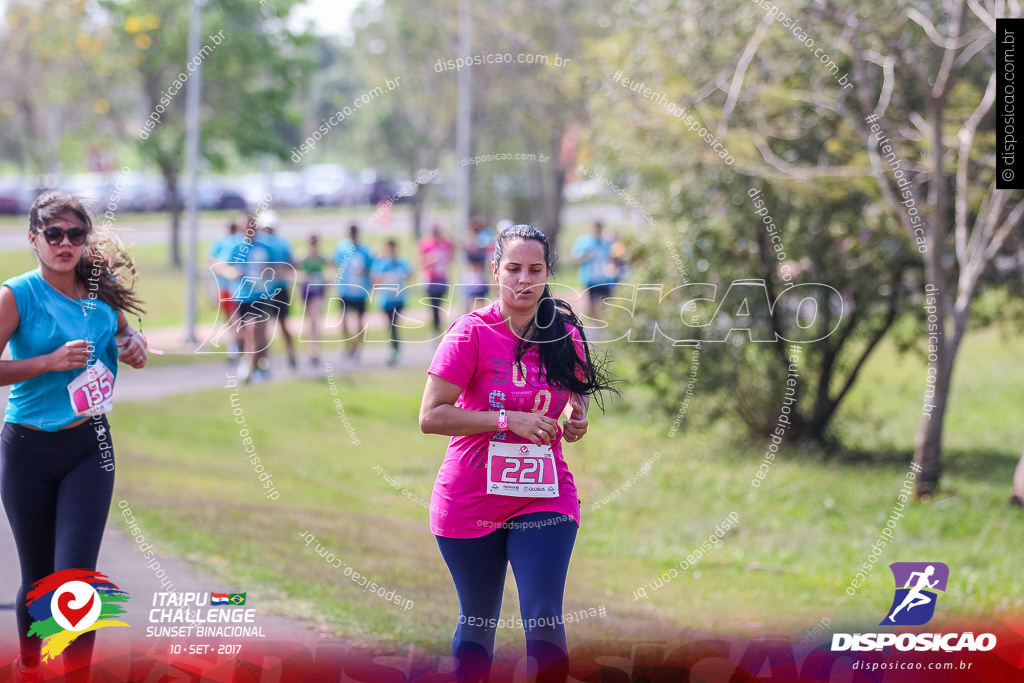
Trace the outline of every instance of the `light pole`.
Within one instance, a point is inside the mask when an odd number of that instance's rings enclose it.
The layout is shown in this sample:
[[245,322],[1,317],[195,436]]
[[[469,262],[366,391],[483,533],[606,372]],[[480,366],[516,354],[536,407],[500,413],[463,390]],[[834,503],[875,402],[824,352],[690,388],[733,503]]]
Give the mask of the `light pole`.
[[[465,250],[470,214],[471,195],[470,188],[470,167],[468,163],[471,143],[471,69],[467,67],[458,71],[457,121],[456,126],[457,187],[456,202],[455,286],[453,290],[453,305],[461,302],[461,286],[464,280]],[[471,46],[471,0],[460,0],[459,7],[460,18],[459,29],[459,56],[468,62]]]
[[[197,322],[197,291],[198,226],[197,203],[200,123],[199,118],[199,108],[201,93],[201,76],[202,64],[200,63],[187,81],[186,100],[186,139],[185,143],[187,176],[186,182],[187,192],[185,207],[188,225],[188,247],[186,257],[186,343],[197,344],[196,326]],[[201,0],[191,0],[188,39],[188,53],[193,56],[199,54],[200,26],[201,19],[200,6]]]

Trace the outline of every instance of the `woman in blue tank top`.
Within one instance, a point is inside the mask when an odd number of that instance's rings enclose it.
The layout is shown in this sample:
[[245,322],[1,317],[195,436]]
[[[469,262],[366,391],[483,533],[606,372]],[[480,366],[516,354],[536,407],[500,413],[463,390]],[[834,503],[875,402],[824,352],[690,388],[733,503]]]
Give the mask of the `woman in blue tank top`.
[[[27,636],[30,622],[24,598],[36,581],[63,569],[94,569],[113,490],[114,459],[107,420],[119,361],[140,369],[146,364],[146,341],[126,323],[125,312],[142,313],[141,302],[119,274],[134,275],[134,264],[111,231],[93,229],[90,216],[77,198],[53,191],[40,196],[30,209],[28,239],[37,257],[39,268],[6,280],[0,288],[0,352],[9,342],[12,360],[0,360],[0,385],[12,385],[0,439],[0,495],[15,538],[22,579],[16,605],[21,654],[14,666],[23,680],[41,679],[40,638]],[[65,680],[87,680],[95,632],[80,635],[64,652]]]

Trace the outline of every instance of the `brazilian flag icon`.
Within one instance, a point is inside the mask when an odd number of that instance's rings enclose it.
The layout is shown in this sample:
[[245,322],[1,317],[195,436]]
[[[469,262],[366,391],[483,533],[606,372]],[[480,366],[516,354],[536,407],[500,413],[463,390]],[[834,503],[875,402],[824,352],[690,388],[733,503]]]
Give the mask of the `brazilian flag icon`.
[[228,598],[230,604],[238,606],[245,605],[246,603],[246,597],[247,593],[236,593],[234,594],[230,594]]

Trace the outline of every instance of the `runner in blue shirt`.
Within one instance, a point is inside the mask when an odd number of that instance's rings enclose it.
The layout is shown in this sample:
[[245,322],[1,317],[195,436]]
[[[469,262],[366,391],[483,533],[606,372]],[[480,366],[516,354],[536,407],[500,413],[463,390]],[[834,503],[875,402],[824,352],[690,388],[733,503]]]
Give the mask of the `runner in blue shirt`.
[[[365,339],[365,331],[364,318],[367,300],[372,287],[370,275],[374,257],[370,248],[360,242],[358,225],[352,224],[349,229],[350,238],[338,244],[335,251],[335,259],[339,296],[344,305],[341,315],[341,323],[343,338],[348,341],[347,355],[354,360],[358,360],[361,347]],[[357,318],[357,331],[350,338],[348,328],[348,315],[349,311],[354,311]]]
[[[111,408],[119,361],[138,369],[145,366],[147,343],[127,322],[125,313],[142,314],[141,303],[125,275],[135,271],[130,257],[112,232],[93,228],[91,217],[77,198],[57,191],[38,196],[30,209],[28,239],[36,254],[39,268],[6,280],[0,288],[0,352],[10,343],[10,360],[0,360],[0,385],[11,385],[0,441],[0,494],[14,537],[22,578],[15,606],[20,645],[16,676],[22,680],[42,680],[40,638],[27,635],[32,621],[26,607],[26,595],[36,582],[57,571],[71,569],[95,570],[113,491],[115,464],[109,425],[105,415]],[[95,632],[81,634],[64,652],[64,681],[87,681]]]
[[[227,262],[230,258],[240,227],[244,226],[248,219],[247,215],[243,213],[240,219],[228,224],[228,234],[214,241],[207,252],[208,266],[214,275],[218,302],[218,321],[222,315],[228,326],[234,328],[233,324],[237,311],[237,303],[232,297],[231,281],[224,275],[220,265]],[[232,361],[236,360],[241,349],[241,342],[236,330],[236,335],[229,341],[228,360]]]
[[573,261],[579,264],[579,277],[587,292],[588,300],[587,315],[596,319],[606,296],[610,297],[617,280],[617,268],[611,256],[613,242],[603,236],[603,224],[599,221],[594,221],[592,234],[579,236],[571,251]]
[[257,229],[257,217],[248,219],[244,232],[237,234],[224,272],[232,282],[232,297],[238,304],[237,317],[238,332],[242,341],[243,355],[238,368],[238,376],[243,382],[267,380],[269,371],[267,324],[274,318],[272,296],[276,289],[273,284],[275,276],[273,267],[275,251],[263,232]]
[[371,271],[375,295],[379,298],[382,307],[388,319],[390,341],[392,345],[388,365],[397,365],[399,353],[399,345],[397,319],[404,307],[406,282],[412,272],[409,263],[397,257],[397,242],[393,239],[388,241],[385,254],[374,261]]
[[282,333],[288,356],[289,365],[293,371],[297,369],[297,362],[294,341],[286,323],[289,314],[294,280],[293,258],[289,242],[275,233],[279,222],[277,213],[271,210],[264,210],[259,215],[259,220],[264,232],[263,237],[266,243],[270,245],[275,276],[270,285],[272,290],[271,303],[273,314]]

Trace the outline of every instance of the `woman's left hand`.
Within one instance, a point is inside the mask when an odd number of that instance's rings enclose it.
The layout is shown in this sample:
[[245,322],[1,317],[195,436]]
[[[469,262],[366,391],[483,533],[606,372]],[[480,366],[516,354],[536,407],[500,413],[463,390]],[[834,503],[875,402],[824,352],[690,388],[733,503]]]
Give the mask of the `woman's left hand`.
[[146,343],[143,337],[138,332],[132,331],[117,342],[119,352],[118,357],[120,361],[125,363],[136,369],[140,369],[144,367],[147,360],[146,347]]
[[570,417],[563,424],[563,438],[569,442],[575,442],[580,440],[587,433],[588,422],[581,400],[574,396],[572,399],[572,411]]

